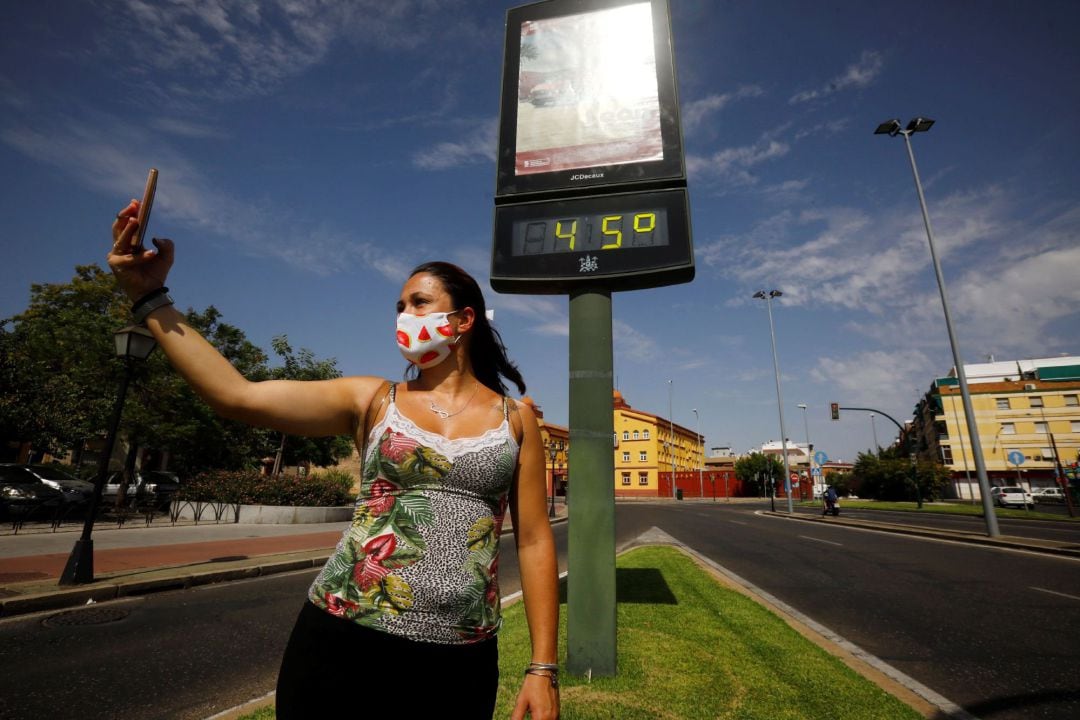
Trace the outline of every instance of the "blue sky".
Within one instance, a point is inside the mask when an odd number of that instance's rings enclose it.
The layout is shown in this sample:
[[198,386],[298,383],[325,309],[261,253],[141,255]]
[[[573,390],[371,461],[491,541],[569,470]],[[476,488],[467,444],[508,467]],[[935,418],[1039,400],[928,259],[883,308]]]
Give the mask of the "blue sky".
[[[670,378],[675,421],[693,429],[695,407],[708,444],[745,449],[779,437],[767,314],[754,290],[783,290],[774,310],[789,438],[804,441],[803,402],[812,442],[832,457],[849,459],[873,443],[869,417],[852,413],[830,423],[827,404],[871,405],[904,421],[922,391],[953,364],[903,140],[872,134],[881,120],[927,116],[938,123],[914,142],[961,347],[967,362],[1080,353],[1080,141],[1077,134],[1080,6],[1073,1],[924,3],[904,6],[859,2],[702,2],[671,0],[698,270],[693,284],[614,295],[617,387],[633,406],[667,416]],[[112,214],[140,191],[150,165],[162,172],[150,233],[175,239],[179,256],[169,284],[180,306],[214,306],[265,349],[277,333],[338,363],[345,373],[399,377],[404,366],[393,340],[393,305],[408,268],[427,259],[447,259],[465,266],[487,287],[504,19],[510,3],[455,0],[245,2],[100,0],[93,2],[6,3],[0,15],[0,216],[6,234],[0,278],[0,318],[25,308],[31,283],[68,281],[76,264],[103,262]],[[548,419],[568,421],[567,299],[488,293],[498,327]],[[886,421],[877,420],[878,439],[893,437]]]

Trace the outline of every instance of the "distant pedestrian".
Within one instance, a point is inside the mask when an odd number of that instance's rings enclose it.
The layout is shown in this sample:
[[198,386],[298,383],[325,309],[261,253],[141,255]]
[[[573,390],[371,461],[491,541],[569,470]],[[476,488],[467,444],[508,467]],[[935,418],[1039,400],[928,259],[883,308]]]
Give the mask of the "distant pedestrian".
[[[116,216],[108,261],[121,287],[133,301],[136,322],[145,323],[177,371],[210,406],[225,417],[291,434],[319,436],[350,434],[362,456],[362,482],[352,522],[312,587],[289,640],[277,682],[277,718],[434,717],[491,718],[494,708],[499,676],[496,634],[501,624],[498,578],[499,535],[507,509],[511,513],[532,652],[511,719],[555,720],[559,714],[557,649],[558,593],[555,548],[547,515],[543,448],[537,419],[528,406],[508,398],[504,378],[525,392],[525,383],[487,317],[483,295],[476,281],[457,266],[434,261],[414,268],[397,299],[397,346],[411,363],[406,382],[394,383],[375,377],[350,377],[324,381],[248,381],[177,312],[164,284],[175,255],[172,241],[153,239],[156,249],[139,254],[132,251],[139,203],[134,200]],[[365,311],[326,299],[326,320],[337,323],[354,315],[353,332],[380,345],[388,331],[369,329]]]
[[838,495],[835,489],[832,485],[828,485],[823,495],[823,516],[831,514],[835,516],[838,515],[839,510],[837,505],[838,501]]

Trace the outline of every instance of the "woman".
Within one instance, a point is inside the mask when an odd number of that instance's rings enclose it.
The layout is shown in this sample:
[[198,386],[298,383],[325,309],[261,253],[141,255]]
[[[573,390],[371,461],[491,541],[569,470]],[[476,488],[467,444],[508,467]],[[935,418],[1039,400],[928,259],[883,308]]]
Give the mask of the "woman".
[[500,622],[497,578],[498,536],[506,508],[511,512],[533,653],[511,718],[556,719],[559,713],[557,653],[558,595],[554,545],[545,507],[544,463],[538,424],[530,408],[507,398],[502,378],[510,379],[524,393],[524,383],[487,318],[482,293],[474,280],[456,266],[434,262],[418,267],[406,281],[398,301],[397,345],[415,369],[409,382],[393,384],[374,377],[353,377],[324,381],[248,381],[183,319],[163,287],[175,253],[172,241],[153,239],[156,250],[132,253],[139,203],[134,200],[117,215],[108,263],[133,304],[135,320],[145,322],[178,372],[212,408],[223,416],[290,434],[317,436],[352,434],[363,457],[363,481],[352,524],[312,587],[289,640],[278,681],[278,719],[311,717],[332,711],[336,717],[425,717],[439,713],[474,719],[492,716],[498,679],[496,635]]

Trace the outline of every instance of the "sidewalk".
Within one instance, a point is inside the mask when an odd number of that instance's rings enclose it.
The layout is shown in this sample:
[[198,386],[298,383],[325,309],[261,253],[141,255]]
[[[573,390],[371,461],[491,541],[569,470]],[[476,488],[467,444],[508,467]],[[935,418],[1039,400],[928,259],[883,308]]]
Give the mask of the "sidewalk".
[[[0,618],[77,606],[129,596],[319,567],[330,557],[349,522],[304,525],[210,524],[149,528],[134,524],[121,529],[106,527],[94,531],[94,583],[62,588],[57,583],[79,532],[31,533],[0,537]],[[556,505],[556,522],[566,521],[566,505]],[[510,519],[507,515],[502,534],[512,531]]]

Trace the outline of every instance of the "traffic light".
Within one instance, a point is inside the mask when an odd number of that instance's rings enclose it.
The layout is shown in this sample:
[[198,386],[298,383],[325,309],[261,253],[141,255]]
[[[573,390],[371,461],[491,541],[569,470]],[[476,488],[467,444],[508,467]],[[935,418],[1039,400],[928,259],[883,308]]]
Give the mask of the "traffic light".
[[839,404],[835,402],[830,404],[831,414],[831,419],[835,421],[835,420],[839,420]]

